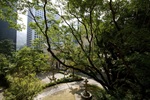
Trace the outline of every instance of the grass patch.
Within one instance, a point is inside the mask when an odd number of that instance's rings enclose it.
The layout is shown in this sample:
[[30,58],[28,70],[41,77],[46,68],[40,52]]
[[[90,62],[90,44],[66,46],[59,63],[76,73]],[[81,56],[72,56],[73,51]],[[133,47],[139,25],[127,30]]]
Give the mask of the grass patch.
[[67,90],[60,91],[56,93],[52,94],[54,95],[49,95],[43,98],[42,100],[75,100],[75,96],[71,93],[69,89],[65,89]]

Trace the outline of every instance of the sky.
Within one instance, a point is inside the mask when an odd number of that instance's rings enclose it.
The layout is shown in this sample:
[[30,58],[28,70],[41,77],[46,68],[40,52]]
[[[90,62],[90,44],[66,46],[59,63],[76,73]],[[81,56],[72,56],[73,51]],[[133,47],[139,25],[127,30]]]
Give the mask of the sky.
[[19,14],[19,18],[23,19],[21,20],[23,21],[19,21],[18,19],[17,23],[19,23],[19,24],[24,26],[22,30],[21,31],[17,31],[17,48],[19,48],[25,45],[26,45],[27,31],[27,15]]

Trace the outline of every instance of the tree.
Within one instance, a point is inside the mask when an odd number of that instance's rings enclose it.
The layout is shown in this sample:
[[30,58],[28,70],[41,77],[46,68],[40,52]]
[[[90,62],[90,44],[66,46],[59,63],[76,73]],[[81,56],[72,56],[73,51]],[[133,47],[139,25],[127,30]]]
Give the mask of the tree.
[[8,87],[8,82],[6,78],[6,76],[8,73],[10,69],[10,64],[11,66],[13,52],[15,51],[14,48],[13,42],[9,40],[4,40],[0,41],[0,76],[1,82],[0,80],[0,85],[4,87]]
[[3,74],[5,75],[9,66],[9,62],[6,57],[2,54],[0,54],[0,75]]
[[20,9],[18,2],[17,4],[18,0],[12,0],[6,1],[8,0],[2,0],[0,3],[0,5],[2,9],[0,11],[0,20],[8,22],[10,27],[13,28],[20,30],[22,29],[21,24],[20,26],[17,22],[17,20],[22,20],[18,18],[18,14],[17,10],[19,10],[19,7]]
[[17,73],[19,76],[18,72],[19,73],[24,76],[25,76],[31,73],[36,73],[43,72],[49,70],[50,66],[49,65],[48,59],[49,59],[47,55],[45,55],[42,51],[33,49],[26,47],[23,48],[17,52],[16,53],[14,59],[15,59],[14,62],[14,66],[11,71],[12,73],[17,72]]
[[0,77],[1,81],[0,82],[0,86],[7,87],[8,87],[8,83],[6,77],[7,73],[9,70],[9,63],[10,65],[9,60],[6,60],[8,59],[4,56],[6,55],[0,54]]
[[12,63],[11,62],[11,67],[9,68],[9,72],[6,76],[6,78],[9,83],[9,87],[5,90],[4,95],[6,100],[11,100],[9,99],[18,100],[30,100],[34,98],[34,96],[42,90],[42,85],[40,81],[36,76],[36,74],[41,72],[45,72],[49,70],[49,67],[48,56],[45,55],[42,51],[26,47],[25,47],[20,50],[14,53],[13,55],[13,59],[14,59]]
[[[72,68],[90,76],[100,83],[104,88],[107,92],[114,96],[118,99],[125,98],[128,93],[134,94],[133,98],[137,98],[142,99],[147,98],[146,89],[140,77],[144,77],[138,72],[144,73],[148,69],[149,63],[146,63],[144,67],[140,66],[149,55],[150,45],[150,38],[149,34],[150,32],[149,23],[150,19],[149,7],[150,1],[148,0],[143,1],[141,0],[137,1],[133,0],[114,0],[116,1],[108,0],[94,0],[90,1],[86,0],[68,0],[66,1],[60,0],[61,2],[54,4],[46,0],[38,2],[34,0],[31,2],[27,2],[25,7],[28,7],[31,14],[31,18],[36,22],[31,24],[31,26],[38,34],[42,34],[47,44],[48,52],[58,61],[63,65],[69,68]],[[44,19],[34,15],[31,10],[32,6],[33,7],[38,10],[43,10],[44,14]],[[60,19],[55,21],[54,14],[59,15]],[[139,69],[144,68],[143,72]],[[124,91],[130,91],[125,94]],[[147,74],[142,74],[147,77]],[[70,61],[72,63],[66,63]],[[140,62],[137,63],[138,59]]]
[[7,58],[12,56],[12,53],[15,51],[14,44],[11,40],[6,40],[8,39],[4,40],[1,40],[0,43],[0,53],[5,55]]
[[42,90],[42,86],[40,82],[37,78],[36,79],[34,74],[31,74],[23,77],[17,76],[18,77],[14,76],[16,77],[12,76],[7,76],[7,77],[10,82],[10,86],[6,91],[5,89],[4,95],[6,100],[32,100],[36,94],[40,92]]

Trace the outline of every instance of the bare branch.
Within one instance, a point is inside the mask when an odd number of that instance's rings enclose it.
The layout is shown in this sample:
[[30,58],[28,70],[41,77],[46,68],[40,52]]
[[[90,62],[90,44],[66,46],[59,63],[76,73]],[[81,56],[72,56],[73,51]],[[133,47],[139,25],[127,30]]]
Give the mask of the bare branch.
[[33,19],[35,22],[37,26],[43,34],[45,34],[39,24],[31,10],[31,8],[29,8],[29,11],[30,13],[33,18]]
[[47,34],[48,29],[47,16],[46,10],[47,0],[44,0],[45,4],[44,2],[43,12],[44,10],[44,15],[45,27],[45,34]]
[[117,19],[114,17],[116,17],[114,9],[113,11],[112,1],[113,0],[110,0],[109,5],[112,15],[112,18],[115,25],[118,31],[120,31],[120,28],[118,24],[115,19]]

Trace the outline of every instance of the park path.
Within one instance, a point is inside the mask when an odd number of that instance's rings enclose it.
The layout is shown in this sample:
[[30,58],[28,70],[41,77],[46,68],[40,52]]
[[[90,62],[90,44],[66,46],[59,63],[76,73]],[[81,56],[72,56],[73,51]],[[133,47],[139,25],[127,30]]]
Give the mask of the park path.
[[[75,90],[79,88],[79,84],[78,86],[79,83],[75,82],[71,82],[69,83],[65,83],[53,86],[54,87],[50,87],[43,90],[45,91],[41,91],[43,92],[41,93],[36,97],[35,98],[34,100],[41,100],[45,97],[49,95],[51,95],[63,90],[70,89],[71,90]],[[75,98],[79,98],[77,94],[73,94],[75,95]],[[79,100],[81,99],[77,99],[75,100]]]
[[0,100],[4,99],[3,98],[3,93],[4,89],[2,88],[0,88]]
[[[42,82],[46,84],[50,82],[50,81],[48,77],[48,76],[52,77],[52,75],[49,71],[49,73],[43,74],[39,74],[38,76],[39,80],[40,78]],[[86,79],[88,79],[88,84],[92,84],[97,86],[102,87],[102,85],[93,79],[84,74],[79,75],[84,79],[88,78]],[[57,73],[54,75],[56,79],[59,79],[64,78],[64,74],[58,73]],[[65,75],[65,77],[69,76],[69,74],[67,75]],[[83,84],[83,80],[82,83],[79,84]]]
[[[42,93],[38,94],[37,97],[36,96],[34,100],[42,100],[42,98],[47,97],[45,96],[51,95],[58,92],[66,89],[75,90],[82,88],[80,87],[83,86],[84,82],[82,81],[78,81],[80,82],[73,82],[60,84],[47,88],[42,91]],[[102,87],[100,84],[91,78],[85,76],[81,77],[85,79],[87,78],[88,80],[88,84],[89,84],[98,85],[96,86]],[[50,81],[48,77],[46,76],[51,76],[50,72],[49,74],[37,76],[41,79],[42,82],[49,83]],[[55,76],[55,78],[59,79],[64,77],[64,75],[60,73],[56,73]],[[75,96],[75,100],[81,100],[80,97],[81,99],[80,95],[79,95],[75,93],[74,96]]]
[[[58,92],[66,89],[70,89],[71,91],[73,90],[80,89],[81,85],[82,87],[84,83],[83,81],[78,81],[80,82],[73,82],[60,84],[44,89],[41,93],[37,95],[38,96],[33,99],[36,100],[42,100],[42,98],[47,97],[45,96],[51,95]],[[41,81],[45,84],[49,83],[50,81],[48,77],[48,76],[50,77],[53,75],[50,73],[46,73],[48,74],[42,74],[38,75],[38,78],[42,80]],[[87,83],[89,84],[98,85],[96,86],[102,87],[100,84],[91,78],[85,76],[81,77],[85,79],[86,78],[87,78],[89,82]],[[64,77],[64,75],[60,73],[56,73],[55,76],[55,78],[60,79]],[[75,96],[75,100],[81,100],[80,97],[81,99],[80,95],[79,95],[75,93],[74,96]],[[2,93],[4,93],[0,91],[0,100],[2,100],[3,96]],[[67,78],[67,75],[66,76]]]
[[4,99],[3,98],[3,94],[1,92],[0,94],[0,100]]

